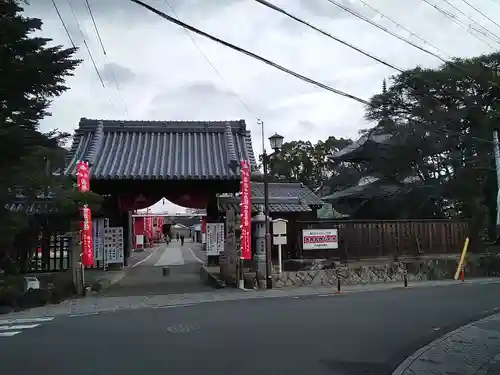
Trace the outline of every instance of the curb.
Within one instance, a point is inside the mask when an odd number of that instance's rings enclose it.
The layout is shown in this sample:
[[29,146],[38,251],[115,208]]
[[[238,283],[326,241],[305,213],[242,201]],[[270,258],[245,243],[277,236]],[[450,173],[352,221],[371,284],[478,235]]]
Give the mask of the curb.
[[[411,369],[411,367],[423,354],[441,344],[448,339],[469,329],[477,325],[494,319],[494,317],[500,317],[500,313],[498,312],[483,318],[462,326],[446,334],[424,346],[419,349],[400,363],[396,369],[392,373],[392,375],[403,375],[406,373],[411,374],[415,373]],[[481,368],[485,365],[483,364],[479,367]]]
[[[393,290],[395,288],[375,289],[366,289],[346,291],[342,294],[335,294],[326,290],[307,291],[306,293],[300,291],[289,293],[282,289],[273,289],[272,293],[260,293],[253,290],[240,290],[234,289],[234,293],[230,293],[233,288],[225,288],[223,295],[214,296],[214,298],[206,298],[210,293],[203,292],[203,297],[198,300],[194,300],[181,298],[177,301],[172,297],[179,296],[169,295],[169,300],[156,305],[141,305],[142,301],[136,306],[126,306],[106,308],[99,308],[93,311],[88,311],[68,310],[70,300],[65,301],[57,307],[65,309],[62,311],[56,311],[39,308],[26,310],[27,316],[62,316],[107,312],[126,311],[139,309],[160,308],[169,308],[177,306],[194,306],[199,304],[248,300],[289,298],[293,299],[313,297],[323,297],[340,298],[350,294],[357,294],[367,292],[383,292]],[[213,282],[214,287],[221,288],[224,284],[221,285],[219,280],[208,273],[204,266],[200,266],[200,278],[208,283]],[[491,280],[473,284],[474,285],[497,284],[499,280]],[[13,312],[4,316],[19,317],[26,317],[22,312]],[[442,285],[446,287],[454,286],[460,288],[459,284],[450,284]],[[420,287],[435,287],[439,285],[428,285]],[[159,296],[148,296],[146,299],[154,298]],[[102,298],[99,295],[91,298]],[[407,288],[400,288],[401,291]],[[442,336],[441,340],[445,339]]]

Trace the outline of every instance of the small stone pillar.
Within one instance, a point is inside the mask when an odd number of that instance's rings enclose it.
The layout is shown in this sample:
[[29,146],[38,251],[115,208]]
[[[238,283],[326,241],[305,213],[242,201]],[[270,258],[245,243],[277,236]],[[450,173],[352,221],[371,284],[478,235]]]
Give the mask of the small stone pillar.
[[256,242],[255,257],[254,261],[255,261],[257,276],[259,284],[259,288],[265,288],[266,272],[266,260],[265,237],[265,222],[266,218],[264,214],[262,209],[260,209],[258,214],[252,218],[252,222],[255,223],[255,236]]

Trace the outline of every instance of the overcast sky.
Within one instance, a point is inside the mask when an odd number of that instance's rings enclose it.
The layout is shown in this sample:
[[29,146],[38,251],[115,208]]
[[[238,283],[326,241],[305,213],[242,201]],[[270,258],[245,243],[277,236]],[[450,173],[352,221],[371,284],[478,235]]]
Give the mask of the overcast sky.
[[[282,134],[286,140],[309,140],[314,142],[332,135],[339,137],[356,137],[358,130],[370,126],[363,119],[364,109],[361,104],[308,84],[246,56],[193,34],[196,46],[184,30],[128,0],[89,0],[106,52],[105,56],[100,45],[84,0],[56,0],[71,37],[80,50],[77,55],[85,61],[68,81],[71,89],[53,103],[51,110],[53,115],[42,122],[42,130],[57,129],[71,132],[76,128],[81,117],[109,119],[162,120],[218,120],[245,119],[252,132],[255,152],[261,154],[262,144],[256,116],[264,120],[266,138],[275,132]],[[216,36],[238,45],[308,77],[365,99],[380,91],[383,79],[391,76],[394,71],[252,0],[143,0],[172,16],[170,5],[180,19]],[[467,57],[491,52],[500,45],[480,34],[481,42],[426,2],[436,5],[476,29],[481,28],[448,4],[453,5],[495,35],[500,34],[500,0],[466,0],[493,20],[488,20],[461,0],[363,0],[368,4],[399,23],[438,48],[445,56]],[[401,68],[436,67],[440,61],[354,17],[326,0],[269,0],[295,15]],[[44,19],[43,34],[54,39],[55,43],[71,46],[69,39],[50,0],[31,0],[26,13]],[[342,4],[426,48],[433,48],[378,14],[358,0],[339,0]],[[106,88],[102,87],[83,42],[88,44]],[[200,48],[220,74],[216,73],[199,50]]]
[[[56,0],[64,20],[84,62],[68,82],[71,90],[55,101],[51,109],[53,116],[43,121],[43,129],[56,128],[72,132],[81,117],[111,119],[174,120],[210,120],[245,119],[253,132],[255,152],[261,153],[260,134],[255,119],[258,115],[265,123],[266,138],[277,131],[288,140],[305,140],[316,141],[332,135],[355,137],[358,129],[368,126],[363,119],[364,108],[361,104],[308,84],[255,60],[195,35],[196,42],[223,77],[217,75],[182,28],[172,24],[128,0],[89,0],[107,53],[105,57],[100,47],[84,0],[70,0],[106,87],[101,86],[83,43],[84,39],[67,0]],[[384,78],[394,74],[392,70],[252,0],[168,0],[179,18],[206,31],[324,83],[366,99],[379,91]],[[439,61],[363,22],[325,0],[270,0],[296,15],[402,68],[411,68],[419,64],[426,67],[439,66]],[[364,0],[439,48],[446,54],[456,56],[472,56],[493,51],[488,45],[479,41],[422,0]],[[44,19],[43,34],[66,46],[70,43],[50,0],[32,0],[26,12]],[[471,24],[468,20],[444,2],[449,1],[495,34],[500,35],[500,28],[470,8],[461,0],[428,0]],[[422,42],[375,13],[358,0],[338,0],[347,6],[424,46]],[[467,0],[472,4],[500,24],[500,0]],[[143,0],[168,14],[172,14],[165,0]],[[119,95],[113,80],[114,75],[120,89]],[[250,108],[252,113],[241,103],[234,93]]]

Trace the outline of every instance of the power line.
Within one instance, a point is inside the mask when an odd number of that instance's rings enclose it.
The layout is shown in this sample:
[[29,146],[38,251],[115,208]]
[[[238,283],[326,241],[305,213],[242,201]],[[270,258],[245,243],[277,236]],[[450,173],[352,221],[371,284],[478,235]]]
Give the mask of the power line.
[[[106,50],[98,28],[92,10],[89,0],[85,0],[89,14],[92,20],[93,25],[99,42],[101,46],[106,62],[109,63],[107,56]],[[120,85],[119,85],[115,75],[114,70],[112,66],[110,66],[110,70],[113,82],[118,94],[119,99],[124,109],[125,115],[128,118],[128,110],[123,98],[121,91]]]
[[[326,0],[331,3],[359,19],[360,19],[366,22],[396,38],[412,46],[417,49],[438,59],[444,63],[455,68],[468,75],[473,75],[474,73],[469,72],[464,68],[457,64],[452,60],[447,60],[441,56],[420,46],[409,40],[395,33],[390,30],[366,17],[355,11],[333,0]],[[500,88],[499,84],[490,80],[487,81],[494,86]],[[432,6],[435,6],[427,0],[421,0]],[[487,45],[494,49],[490,44]],[[441,12],[447,12],[440,9]],[[470,34],[476,37],[476,35]],[[455,21],[454,19],[451,20]]]
[[485,40],[481,38],[477,35],[469,31],[469,27],[465,24],[455,15],[441,8],[427,0],[421,0],[424,2],[428,5],[432,7],[449,19],[454,23],[460,27],[464,28],[469,35],[472,36],[478,40],[482,42],[491,48],[491,49],[496,50],[496,48],[494,47],[489,43]]
[[106,50],[104,47],[104,45],[97,26],[89,1],[90,0],[85,0],[87,7],[89,13],[95,30],[97,35],[98,40],[102,49],[104,55],[106,56]]
[[370,9],[382,17],[388,20],[395,25],[400,28],[409,33],[409,34],[423,42],[425,44],[433,48],[440,53],[444,55],[448,58],[451,58],[451,55],[444,52],[436,46],[430,42],[409,29],[403,25],[392,18],[383,13],[379,10],[370,5],[366,2],[363,0],[359,0],[362,4]]
[[[170,22],[197,34],[205,37],[215,42],[237,51],[253,58],[304,81],[344,97],[349,98],[374,109],[375,105],[369,101],[339,90],[290,70],[267,59],[209,34],[179,20],[170,16],[139,0],[129,0],[145,8]],[[426,124],[422,121],[413,119],[403,115],[393,114],[393,116],[412,122]],[[462,133],[448,130],[449,129],[436,129],[436,131],[448,134],[456,133],[458,135],[463,135]],[[473,136],[469,138],[489,143],[492,143],[492,141]]]
[[75,49],[77,48],[73,40],[65,23],[63,19],[56,3],[55,0],[52,0],[52,3],[55,9],[59,19],[66,33],[73,48]]
[[90,49],[87,43],[86,39],[75,11],[74,10],[70,0],[66,0],[69,6],[75,20],[78,28],[83,40],[84,45],[90,58],[93,65],[94,69],[103,88],[105,88],[106,87],[103,79],[97,67],[97,65]]
[[309,27],[325,36],[326,36],[356,51],[371,59],[376,61],[397,71],[402,73],[404,70],[390,63],[367,52],[341,39],[336,37],[329,33],[315,26],[308,22],[293,15],[289,13],[283,9],[265,0],[254,0],[257,2],[290,18],[300,23]]
[[500,28],[500,24],[499,24],[483,12],[476,7],[471,4],[466,0],[461,0],[467,5],[485,18],[495,25]]
[[[196,41],[192,36],[189,31],[183,28],[184,31],[194,45],[202,56],[212,68],[226,86],[226,88],[232,95],[236,97],[239,102],[246,108],[249,113],[256,117],[259,117],[255,113],[243,100],[235,91],[231,89],[231,87],[224,78],[220,72],[203,51]],[[167,5],[170,9],[175,17],[179,18],[174,9],[168,0],[164,0]]]
[[[334,40],[339,41],[339,39],[334,37],[304,20],[292,15],[283,9],[277,6],[272,4],[265,0],[254,0],[259,3],[269,8],[287,16],[298,22],[307,26],[322,34],[334,39]],[[362,54],[371,58],[382,64],[390,67],[400,72],[400,73],[404,73],[403,70],[396,67],[395,66],[377,58],[366,52],[360,50],[356,47],[348,43],[341,41],[344,44],[357,51],[362,53]],[[417,80],[422,82],[425,84],[429,84],[432,86],[433,83],[417,74],[410,75]],[[446,106],[437,96],[433,95],[428,96],[435,101],[439,106]],[[460,97],[455,95],[450,95],[458,100],[462,99]]]
[[466,13],[457,7],[448,0],[442,0],[452,8],[465,17],[474,24],[476,25],[480,28],[484,30],[485,31],[482,31],[470,25],[470,27],[474,30],[487,38],[489,38],[493,41],[497,43],[499,43],[500,42],[500,38],[484,26],[479,23]]
[[368,18],[337,2],[332,0],[327,0],[327,1],[359,19],[360,19],[366,22],[384,32],[388,34],[405,43],[410,45],[415,48],[446,63],[448,62],[446,59],[431,51],[430,51],[407,39]]
[[239,52],[251,57],[297,78],[321,88],[337,94],[341,96],[349,98],[365,105],[371,105],[369,101],[360,98],[353,95],[331,87],[318,81],[312,79],[288,69],[276,63],[240,47],[220,39],[183,22],[164,13],[139,0],[129,0],[147,9],[170,22],[182,27],[188,30],[225,46],[231,49]]

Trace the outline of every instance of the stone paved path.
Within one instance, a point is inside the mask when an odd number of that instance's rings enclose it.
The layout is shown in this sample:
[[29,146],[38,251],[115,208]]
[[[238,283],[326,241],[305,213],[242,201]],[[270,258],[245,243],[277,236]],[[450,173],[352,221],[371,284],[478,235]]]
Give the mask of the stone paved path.
[[[180,242],[173,241],[168,245],[163,245],[161,249],[156,252],[136,266],[128,270],[125,277],[105,290],[101,295],[109,297],[148,296],[171,294],[176,294],[209,292],[214,289],[203,282],[200,278],[200,269],[202,260],[193,253],[202,245],[190,241],[186,241],[183,247],[180,246]],[[164,277],[163,273],[163,267],[169,267],[169,275]]]

